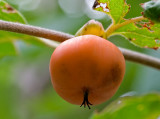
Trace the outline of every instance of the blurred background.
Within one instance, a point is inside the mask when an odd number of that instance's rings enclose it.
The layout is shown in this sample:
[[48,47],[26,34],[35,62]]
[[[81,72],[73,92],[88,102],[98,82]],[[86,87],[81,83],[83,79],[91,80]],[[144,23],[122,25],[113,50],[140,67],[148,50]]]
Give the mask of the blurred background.
[[[57,95],[51,84],[49,72],[49,63],[50,59],[53,49],[44,46],[28,45],[22,42],[20,45],[20,51],[18,56],[12,56],[4,57],[0,62],[0,118],[3,119],[76,119],[87,119],[96,111],[101,111],[105,107],[111,102],[119,97],[123,95],[139,95],[151,92],[156,92],[160,91],[160,71],[144,66],[130,62],[126,61],[126,73],[123,82],[115,96],[108,101],[100,105],[92,106],[92,109],[85,108],[70,104]],[[5,0],[24,15],[28,22],[28,24],[56,30],[72,34],[74,35],[79,28],[84,25],[87,21],[91,19],[95,19],[101,22],[106,29],[111,22],[108,16],[103,13],[97,11],[93,11],[92,7],[94,0]],[[112,42],[118,46],[145,53],[160,58],[160,50],[142,49],[137,47],[130,43],[121,36],[115,36],[108,39]],[[132,6],[130,11],[127,15],[126,18],[136,17],[141,15],[142,9],[139,4],[148,1],[146,0],[127,0],[127,3]]]

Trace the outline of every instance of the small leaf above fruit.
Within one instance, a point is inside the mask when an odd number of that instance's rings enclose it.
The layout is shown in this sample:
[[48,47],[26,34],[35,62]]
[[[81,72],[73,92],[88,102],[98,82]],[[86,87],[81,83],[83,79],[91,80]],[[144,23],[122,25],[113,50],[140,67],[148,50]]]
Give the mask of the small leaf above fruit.
[[126,2],[125,0],[95,0],[95,2],[93,6],[93,10],[94,8],[95,10],[103,12],[109,15],[112,19],[115,24],[116,22],[116,24],[121,22],[121,19],[122,21],[124,16],[125,18],[125,16],[128,12],[130,8],[130,7]]
[[111,16],[112,22],[112,23],[106,30],[105,35],[104,35],[106,39],[114,35],[120,35],[124,37],[130,41],[132,43],[137,46],[145,48],[151,48],[156,50],[157,49],[160,47],[160,23],[159,25],[160,17],[160,0],[149,1],[149,2],[142,4],[142,6],[144,9],[143,16],[138,17],[134,18],[126,19],[124,18],[125,16],[129,11],[130,7],[126,2],[125,0],[95,0],[95,2],[93,6],[93,9],[103,12],[104,12],[110,16]]
[[126,25],[114,31],[115,32],[111,35],[119,34],[117,35],[121,35],[128,39],[129,41],[137,46],[145,48],[152,48],[156,50],[157,49],[160,47],[160,24],[155,24],[148,20],[143,20],[141,21],[129,24]]

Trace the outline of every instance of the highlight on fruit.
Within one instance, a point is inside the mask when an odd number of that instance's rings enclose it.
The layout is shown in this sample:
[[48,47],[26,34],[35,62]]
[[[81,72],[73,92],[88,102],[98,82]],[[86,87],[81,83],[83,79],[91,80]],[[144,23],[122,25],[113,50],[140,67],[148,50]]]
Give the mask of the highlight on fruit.
[[125,60],[121,52],[114,44],[109,41],[97,36],[93,35],[82,35],[84,36],[79,36],[65,41],[58,46],[53,53],[50,60],[50,70],[51,80],[54,88],[59,95],[65,100],[73,104],[74,104],[90,108],[91,105],[95,105],[103,103],[109,99],[115,94],[119,87],[123,79],[125,72]]

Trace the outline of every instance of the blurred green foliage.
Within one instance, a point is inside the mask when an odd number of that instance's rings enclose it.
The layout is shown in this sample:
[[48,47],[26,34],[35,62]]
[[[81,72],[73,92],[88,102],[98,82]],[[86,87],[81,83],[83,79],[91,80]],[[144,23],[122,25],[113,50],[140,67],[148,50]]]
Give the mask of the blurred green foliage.
[[[0,31],[0,58],[1,58],[5,56],[12,56],[12,55],[14,56],[18,54],[19,50],[18,46],[20,45],[17,45],[20,40],[24,41],[29,44],[39,45],[43,46],[41,42],[38,41],[42,41],[38,38],[36,38],[28,35],[18,34],[10,32]],[[20,22],[18,23],[26,24],[27,22],[21,13],[20,13],[16,10],[11,7],[8,3],[2,0],[0,0],[0,20],[2,20],[14,22]]]
[[[121,95],[128,92],[132,91],[138,94],[148,93],[154,91],[160,91],[160,76],[159,71],[154,69],[137,64],[126,61],[126,72],[124,80],[118,91],[114,97],[108,101],[100,105],[94,106],[90,110],[78,107],[80,106],[70,104],[59,97],[52,87],[50,80],[49,71],[49,62],[53,49],[48,48],[44,46],[27,44],[20,41],[17,43],[19,46],[19,56],[7,56],[0,60],[0,118],[3,119],[62,119],[87,119],[92,115],[95,110],[100,111],[105,107],[111,102],[116,99]],[[90,19],[88,15],[84,14],[78,17],[71,16],[65,13],[59,5],[59,0],[40,0],[40,3],[31,0],[5,0],[17,9],[24,15],[28,22],[30,24],[47,28],[65,32],[71,34],[75,34],[78,29],[83,25]],[[147,49],[143,49],[136,47],[130,43],[122,37],[118,36],[113,36],[109,40],[118,46],[119,46],[152,55],[153,56],[160,57],[160,53],[159,50],[157,51]],[[138,5],[148,0],[127,0],[127,3],[132,5],[130,12],[127,14],[126,18],[128,18],[141,15],[142,8]],[[106,15],[102,18],[96,20],[101,21],[105,28],[111,23],[111,22]],[[22,8],[25,6],[25,1],[28,5],[27,10]],[[29,8],[35,4],[37,6],[33,9]]]
[[111,104],[107,106],[107,108],[100,113],[95,113],[92,117],[91,119],[129,119],[137,119],[135,118],[142,119],[158,119],[160,116],[160,95],[158,94],[148,94],[146,95],[137,97],[135,96],[129,97],[125,97],[121,98],[116,101],[112,102]]

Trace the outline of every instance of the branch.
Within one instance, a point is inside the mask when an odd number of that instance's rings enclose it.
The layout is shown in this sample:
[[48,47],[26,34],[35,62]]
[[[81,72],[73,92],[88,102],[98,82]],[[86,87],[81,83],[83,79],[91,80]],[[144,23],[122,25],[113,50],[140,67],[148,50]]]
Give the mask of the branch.
[[159,69],[160,71],[160,59],[152,57],[152,56],[147,55],[133,51],[124,49],[125,48],[119,48],[123,54],[126,60],[132,61],[138,63],[148,66]]
[[[18,23],[9,22],[0,20],[0,30],[8,31],[12,32],[21,33],[34,36],[40,37],[56,41],[62,42],[66,40],[75,37],[72,35],[68,34],[52,30],[42,28],[29,25],[22,24]],[[136,52],[121,48],[120,48],[126,60],[132,61],[138,63],[149,66],[155,68],[160,69],[160,59],[156,58]],[[51,45],[50,42],[46,42],[44,41],[46,45],[50,46],[55,48],[55,45]]]
[[56,31],[43,28],[33,26],[29,25],[22,24],[18,23],[9,22],[0,20],[0,30],[3,30],[13,32],[25,34],[29,35],[34,36],[40,37],[52,40],[60,42],[62,42],[70,38],[75,37],[72,35],[61,32]]

